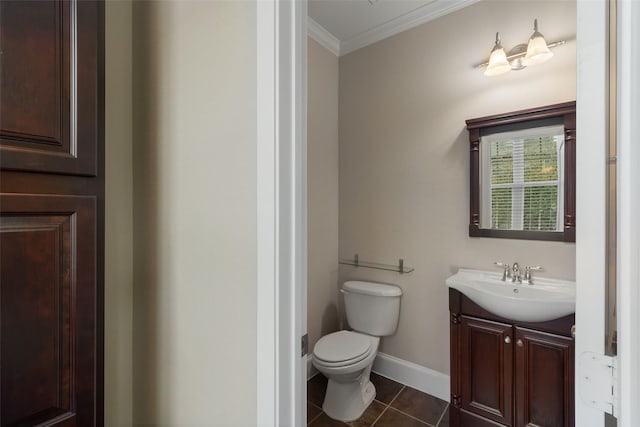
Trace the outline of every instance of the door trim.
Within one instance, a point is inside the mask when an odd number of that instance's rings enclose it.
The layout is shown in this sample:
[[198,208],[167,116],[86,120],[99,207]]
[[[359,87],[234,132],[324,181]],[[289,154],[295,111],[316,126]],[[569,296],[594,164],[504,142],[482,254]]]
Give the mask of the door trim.
[[[606,91],[607,48],[605,43],[607,32],[607,0],[594,0],[577,2],[577,133],[581,142],[576,151],[576,208],[580,225],[576,230],[576,281],[579,285],[576,296],[576,331],[575,354],[577,359],[584,352],[604,353],[604,338],[605,254],[606,242],[605,181]],[[583,427],[600,427],[604,425],[604,414],[585,403],[576,389],[575,425]],[[576,363],[575,383],[579,384],[578,378],[589,374],[581,370],[580,364]]]
[[636,118],[640,113],[640,87],[636,77],[640,71],[640,56],[636,42],[640,37],[640,4],[635,1],[618,1],[618,146],[618,289],[617,302],[618,312],[619,404],[618,426],[629,427],[640,425],[640,409],[637,404],[640,399],[640,316],[638,309],[640,305],[640,291],[638,284],[640,257],[640,195],[637,190],[640,186],[640,148],[637,143],[640,138],[640,126]]
[[306,190],[306,96],[307,0],[264,0],[257,2],[257,226],[258,233],[257,252],[257,425],[279,427],[306,425],[306,362],[300,351],[300,339],[306,332],[307,253]]

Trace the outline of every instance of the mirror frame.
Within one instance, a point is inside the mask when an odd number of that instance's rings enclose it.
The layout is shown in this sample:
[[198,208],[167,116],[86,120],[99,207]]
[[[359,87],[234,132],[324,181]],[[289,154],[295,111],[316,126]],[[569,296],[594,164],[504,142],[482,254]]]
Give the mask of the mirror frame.
[[[576,162],[575,158],[576,140],[576,101],[563,103],[466,120],[467,129],[469,133],[470,151],[470,214],[469,237],[485,237],[553,241],[575,242],[575,214]],[[488,134],[497,127],[507,125],[525,128],[527,123],[541,120],[554,119],[561,119],[564,125],[565,149],[565,158],[564,169],[565,177],[564,192],[564,218],[563,231],[531,231],[486,229],[480,228],[480,145],[481,137]]]

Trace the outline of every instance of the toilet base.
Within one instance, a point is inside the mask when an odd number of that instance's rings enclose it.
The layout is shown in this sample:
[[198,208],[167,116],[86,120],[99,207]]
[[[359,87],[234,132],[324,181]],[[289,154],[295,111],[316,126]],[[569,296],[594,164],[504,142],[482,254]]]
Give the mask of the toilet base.
[[322,409],[330,418],[346,422],[357,420],[364,412],[372,402],[376,395],[376,391],[375,387],[369,378],[370,367],[364,376],[363,374],[359,381],[344,383],[340,383],[334,380],[329,379]]

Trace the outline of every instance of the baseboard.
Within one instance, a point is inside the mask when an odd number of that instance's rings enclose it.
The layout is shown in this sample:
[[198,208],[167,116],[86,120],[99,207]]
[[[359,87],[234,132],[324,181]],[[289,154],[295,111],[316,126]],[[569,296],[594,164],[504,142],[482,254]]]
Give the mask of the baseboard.
[[372,369],[375,373],[401,383],[439,398],[448,402],[450,399],[450,376],[414,363],[410,362],[382,353],[378,353]]

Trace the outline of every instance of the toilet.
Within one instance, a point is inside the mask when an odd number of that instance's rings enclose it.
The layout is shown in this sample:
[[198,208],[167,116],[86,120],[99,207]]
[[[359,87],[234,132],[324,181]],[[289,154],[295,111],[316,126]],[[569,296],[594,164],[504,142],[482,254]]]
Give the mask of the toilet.
[[376,393],[374,385],[370,382],[370,374],[378,349],[380,337],[392,335],[397,328],[402,291],[398,286],[362,281],[346,281],[341,291],[344,299],[347,321],[352,330],[344,330],[332,333],[321,338],[313,348],[312,364],[329,380],[323,404],[323,411],[333,419],[348,422],[358,419],[375,398]]

